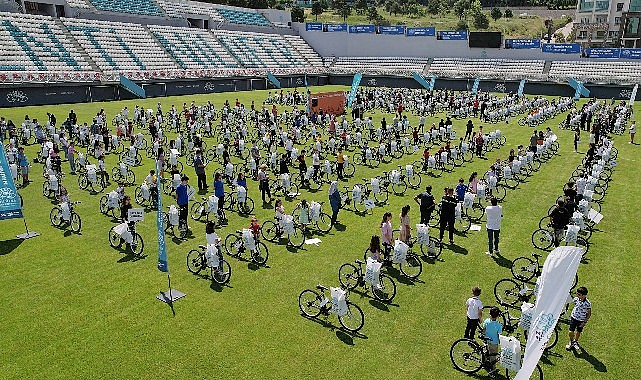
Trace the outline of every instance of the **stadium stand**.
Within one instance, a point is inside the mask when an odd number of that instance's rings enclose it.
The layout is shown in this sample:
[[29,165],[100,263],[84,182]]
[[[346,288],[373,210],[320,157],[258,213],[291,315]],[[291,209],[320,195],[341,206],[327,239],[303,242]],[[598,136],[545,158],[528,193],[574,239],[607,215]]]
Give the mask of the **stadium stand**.
[[64,23],[73,36],[96,64],[104,72],[113,72],[135,70],[177,69],[176,65],[166,53],[153,39],[143,25],[115,22],[76,19],[62,18]]
[[180,66],[184,69],[211,69],[238,68],[239,65],[229,52],[228,52],[212,34],[205,30],[153,25],[148,25],[149,28],[153,34]]
[[71,7],[76,8],[82,8],[87,9],[91,8],[89,4],[88,4],[86,0],[66,0],[67,4]]
[[294,35],[283,35],[288,43],[297,51],[314,67],[319,68],[323,66],[323,60],[318,53],[311,48],[311,47],[302,37]]
[[282,35],[274,34],[265,34],[249,32],[241,32],[217,30],[215,33],[219,40],[242,65],[247,68],[300,68],[311,67],[304,57],[294,49]]
[[455,58],[435,58],[431,64],[428,72],[439,76],[452,77],[489,78],[512,79],[520,79],[524,78],[535,79],[544,79],[543,70],[546,62],[542,60],[520,60],[498,59],[477,59]]
[[564,81],[570,76],[580,81],[596,83],[636,83],[641,75],[641,63],[621,61],[603,62],[571,61],[552,61],[550,66],[549,77],[550,80]]
[[272,26],[272,24],[261,14],[255,11],[249,10],[245,11],[234,9],[221,8],[217,8],[217,10],[225,20],[230,23],[239,24],[253,25],[258,26]]
[[0,64],[0,71],[30,71],[34,72],[53,71],[90,71],[91,67],[77,50],[73,43],[67,39],[62,30],[52,17],[45,16],[5,13],[0,13]]
[[165,16],[163,11],[154,0],[90,0],[93,5],[99,10],[106,11],[124,13],[136,14],[152,16]]
[[162,7],[168,16],[184,18],[187,15],[204,15],[209,17],[209,19],[215,22],[222,22],[224,19],[211,4],[194,1],[182,1],[158,0],[158,4]]
[[422,73],[429,61],[429,58],[388,57],[339,57],[333,61],[330,67],[333,71],[346,72],[388,73],[393,74],[406,74],[414,72]]

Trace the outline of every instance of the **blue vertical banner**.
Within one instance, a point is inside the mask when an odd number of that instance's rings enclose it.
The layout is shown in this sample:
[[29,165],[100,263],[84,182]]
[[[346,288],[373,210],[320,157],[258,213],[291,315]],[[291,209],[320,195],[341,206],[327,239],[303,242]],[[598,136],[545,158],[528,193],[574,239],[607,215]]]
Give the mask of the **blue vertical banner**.
[[517,94],[520,97],[524,96],[523,95],[524,88],[526,81],[526,79],[522,79],[520,82]]
[[[165,235],[163,219],[163,208],[161,195],[163,192],[161,187],[162,185],[160,179],[157,182],[157,190],[158,195],[157,206],[157,223],[158,245],[158,269],[162,272],[168,273],[169,271],[166,247]],[[156,172],[158,175],[161,173],[160,169],[160,161],[156,161]]]
[[430,88],[429,87],[429,85],[427,82],[418,72],[413,72],[412,76],[413,76],[414,79],[426,89]]
[[351,107],[354,100],[356,96],[356,93],[360,84],[362,77],[362,73],[356,73],[353,79],[353,81],[349,95],[348,100],[348,107]]
[[276,88],[280,89],[281,87],[280,81],[270,72],[268,71],[266,74],[268,79]]
[[471,91],[472,94],[476,94],[477,93],[480,82],[480,78],[476,78],[475,80],[472,88]]
[[5,152],[4,145],[0,141],[0,220],[19,218],[23,218],[23,215],[21,207],[20,197],[16,189]]
[[434,75],[433,74],[430,80],[429,87],[430,92],[431,91],[433,91],[435,84],[436,78],[438,78]]

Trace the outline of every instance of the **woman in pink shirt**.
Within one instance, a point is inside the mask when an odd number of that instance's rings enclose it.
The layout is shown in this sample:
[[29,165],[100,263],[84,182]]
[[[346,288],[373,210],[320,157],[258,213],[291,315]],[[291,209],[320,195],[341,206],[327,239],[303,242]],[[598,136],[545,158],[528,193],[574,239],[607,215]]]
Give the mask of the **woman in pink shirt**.
[[393,243],[392,229],[391,220],[392,216],[391,212],[385,212],[381,224],[381,238],[384,249],[385,256],[387,256],[391,250]]

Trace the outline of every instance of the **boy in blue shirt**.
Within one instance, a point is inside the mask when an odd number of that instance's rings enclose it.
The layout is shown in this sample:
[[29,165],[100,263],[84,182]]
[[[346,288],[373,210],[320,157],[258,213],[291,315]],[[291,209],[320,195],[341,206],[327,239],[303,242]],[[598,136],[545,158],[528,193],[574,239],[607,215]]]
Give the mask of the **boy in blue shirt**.
[[181,184],[177,186],[176,191],[176,197],[179,210],[179,228],[188,229],[187,225],[188,205],[188,183],[189,179],[186,175],[181,178]]
[[489,359],[491,368],[493,369],[498,358],[498,354],[499,336],[502,332],[502,327],[501,323],[497,321],[497,317],[499,316],[500,312],[497,307],[493,307],[490,311],[490,318],[485,319],[483,323],[483,328],[485,336],[490,340],[487,343],[488,351],[490,355]]
[[457,195],[457,199],[460,201],[464,201],[465,194],[468,188],[466,184],[463,182],[465,182],[463,178],[459,178],[459,183],[456,187],[455,190]]

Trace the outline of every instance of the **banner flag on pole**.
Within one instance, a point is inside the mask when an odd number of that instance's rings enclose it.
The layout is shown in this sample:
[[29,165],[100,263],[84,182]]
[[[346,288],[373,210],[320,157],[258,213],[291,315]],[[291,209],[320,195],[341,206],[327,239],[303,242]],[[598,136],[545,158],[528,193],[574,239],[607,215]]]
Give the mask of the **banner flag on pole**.
[[526,79],[522,79],[520,82],[520,83],[517,94],[519,98],[523,96],[524,87],[526,82]]
[[[166,247],[165,235],[163,223],[163,210],[161,194],[162,194],[161,183],[160,179],[157,182],[157,190],[158,195],[157,206],[157,222],[158,244],[158,269],[162,272],[168,273],[169,271]],[[156,161],[156,172],[159,176],[160,172],[160,161]]]
[[543,266],[541,275],[538,280],[538,289],[535,288],[536,303],[533,310],[530,328],[526,345],[523,362],[520,370],[514,380],[529,380],[544,350],[545,345],[551,336],[558,321],[562,309],[565,305],[583,255],[584,249],[580,247],[570,246],[562,246],[556,248],[548,255]]
[[0,141],[0,220],[19,218],[23,218],[23,213],[22,211],[20,197],[16,189],[12,174],[9,166],[5,152],[4,145]]
[[268,71],[266,74],[269,80],[276,88],[280,89],[281,87],[280,81],[270,72]]
[[348,100],[348,107],[351,107],[354,100],[356,96],[356,93],[360,84],[362,77],[362,73],[356,73],[354,76],[353,81],[349,95]]
[[480,81],[480,78],[476,78],[471,91],[472,94],[476,94],[477,93]]
[[634,88],[633,88],[629,103],[631,107],[633,105],[634,105],[638,88],[638,84],[635,84]]
[[571,77],[568,77],[567,79],[570,86],[575,89],[575,93],[574,100],[578,100],[581,96],[588,97],[589,97],[590,93],[590,91],[584,86],[582,82],[578,81]]
[[436,78],[438,78],[434,75],[432,75],[429,85],[429,90],[432,91],[433,91],[435,84]]
[[415,72],[413,72],[412,75],[414,79],[426,89],[430,88],[429,87],[429,85],[427,82],[419,73]]

